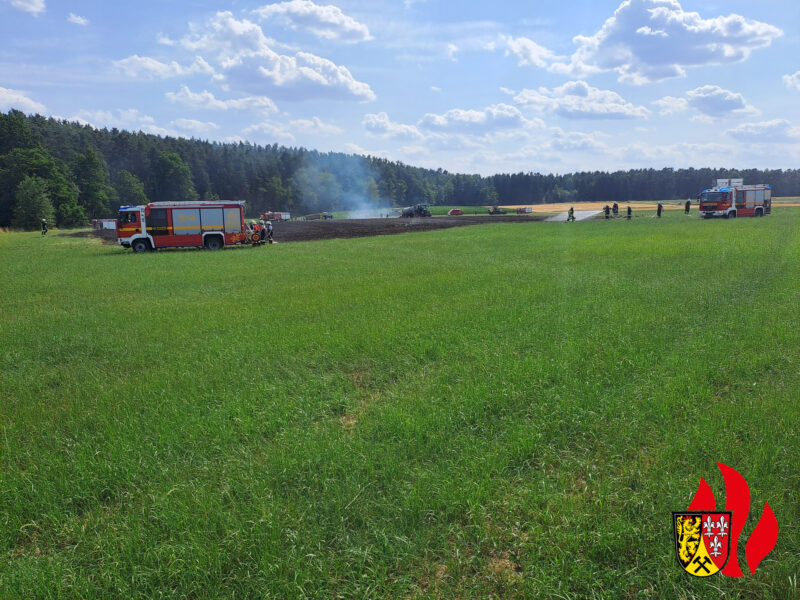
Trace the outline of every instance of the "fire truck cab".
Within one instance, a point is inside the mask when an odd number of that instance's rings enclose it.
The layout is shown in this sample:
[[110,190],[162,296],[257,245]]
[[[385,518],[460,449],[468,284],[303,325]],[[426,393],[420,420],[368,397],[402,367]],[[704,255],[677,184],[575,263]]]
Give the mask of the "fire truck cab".
[[755,216],[760,217],[771,213],[771,188],[768,184],[744,185],[743,179],[718,179],[714,187],[703,191],[698,197],[700,214],[705,218],[718,217],[733,218],[747,216]]
[[246,243],[247,236],[245,231],[243,202],[209,201],[197,202],[156,202],[143,206],[122,206],[119,210],[117,232],[118,243],[124,247],[131,248],[136,252],[145,252],[152,249],[171,247],[202,247],[212,250],[220,249],[226,246]]

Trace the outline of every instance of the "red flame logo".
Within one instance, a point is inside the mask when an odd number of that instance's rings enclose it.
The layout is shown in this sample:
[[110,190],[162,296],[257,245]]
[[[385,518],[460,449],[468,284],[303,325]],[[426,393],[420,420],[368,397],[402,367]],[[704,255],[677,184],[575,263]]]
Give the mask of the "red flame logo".
[[[747,520],[751,504],[750,490],[745,478],[736,470],[724,464],[716,462],[723,476],[726,490],[726,503],[725,510],[733,512],[730,533],[731,556],[722,573],[731,577],[743,577],[739,564],[737,549],[738,540]],[[769,504],[765,502],[763,513],[746,543],[745,551],[748,568],[753,575],[760,563],[776,545],[778,534],[778,522]],[[687,510],[694,511],[712,511],[716,510],[715,499],[712,489],[702,477],[698,489]]]

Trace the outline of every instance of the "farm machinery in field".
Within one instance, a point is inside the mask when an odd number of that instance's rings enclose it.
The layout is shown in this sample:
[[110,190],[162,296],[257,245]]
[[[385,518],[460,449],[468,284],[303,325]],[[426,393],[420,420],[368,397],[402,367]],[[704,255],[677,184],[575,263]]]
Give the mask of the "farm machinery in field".
[[432,216],[427,204],[415,204],[415,205],[408,207],[402,209],[400,217],[404,218],[427,217]]

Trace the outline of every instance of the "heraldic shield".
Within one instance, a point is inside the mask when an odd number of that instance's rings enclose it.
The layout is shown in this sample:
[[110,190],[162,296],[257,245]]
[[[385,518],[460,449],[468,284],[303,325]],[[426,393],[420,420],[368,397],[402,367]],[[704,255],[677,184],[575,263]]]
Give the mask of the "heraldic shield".
[[686,511],[673,513],[673,525],[678,562],[685,571],[694,576],[705,577],[713,575],[724,568],[729,558],[730,548],[729,541],[730,537],[731,511],[706,512]]

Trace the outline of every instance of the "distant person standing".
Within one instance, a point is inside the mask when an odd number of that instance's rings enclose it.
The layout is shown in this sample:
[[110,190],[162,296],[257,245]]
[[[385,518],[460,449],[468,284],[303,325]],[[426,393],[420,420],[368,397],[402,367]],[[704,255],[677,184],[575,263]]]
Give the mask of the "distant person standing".
[[627,218],[629,221],[632,217],[632,209],[630,205],[628,205],[627,208]]
[[618,216],[619,212],[618,202],[614,202],[613,205],[612,210],[613,214],[615,217]]
[[688,216],[690,214],[691,204],[691,200],[687,199],[687,200],[685,203],[685,214]]
[[574,207],[571,206],[568,211],[568,215],[567,222],[575,222]]
[[45,237],[48,231],[46,219],[42,219],[41,226],[41,235]]
[[609,219],[610,217],[610,209],[609,205],[605,205],[603,210],[605,219]]
[[273,226],[271,221],[267,221],[267,238],[270,244],[274,244],[273,233]]
[[660,203],[658,203],[657,208],[657,217],[660,218],[661,218],[663,209],[663,205]]

